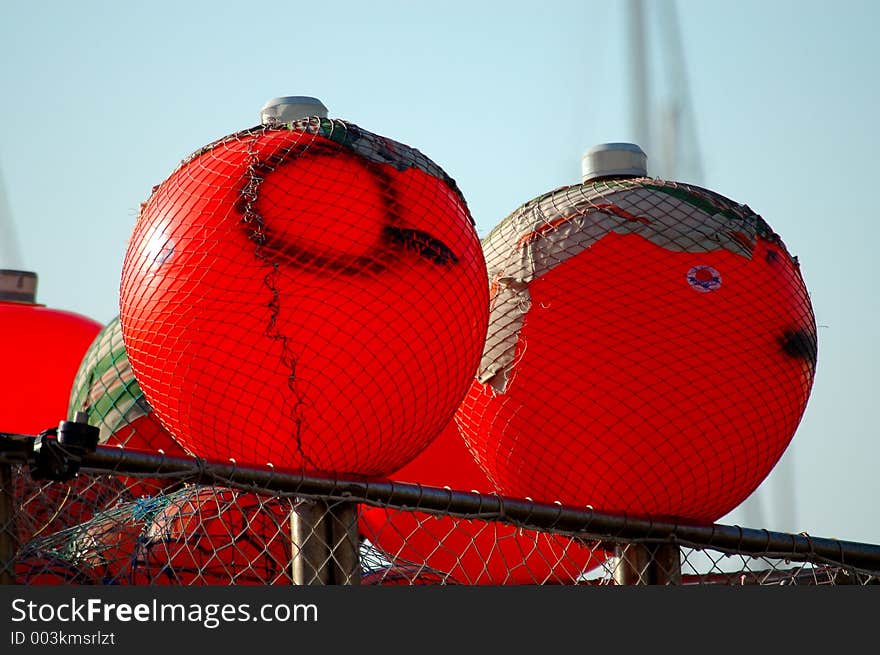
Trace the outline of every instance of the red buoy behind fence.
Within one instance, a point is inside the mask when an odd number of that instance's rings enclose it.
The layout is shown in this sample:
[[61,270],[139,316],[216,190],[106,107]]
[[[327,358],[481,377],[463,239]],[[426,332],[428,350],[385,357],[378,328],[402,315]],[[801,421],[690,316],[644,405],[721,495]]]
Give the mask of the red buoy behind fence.
[[382,476],[399,468],[425,448],[451,418],[474,376],[485,336],[488,307],[485,262],[467,206],[453,180],[419,151],[340,120],[314,116],[290,123],[271,123],[228,136],[196,152],[157,188],[145,204],[129,242],[123,266],[120,319],[131,366],[158,419],[180,443],[198,456],[319,471]]
[[[362,506],[360,525],[363,536],[394,560],[414,571],[422,567],[436,578],[442,575],[454,584],[570,584],[605,560],[609,555],[595,544],[587,544],[559,535],[520,528],[510,524],[408,511]],[[393,480],[438,487],[445,486],[460,492],[491,493],[494,489],[467,449],[454,422],[450,422],[437,439],[413,461],[391,476]]]
[[636,176],[618,177],[594,173],[584,184],[565,187],[527,202],[505,219],[483,243],[492,284],[489,332],[477,379],[457,414],[465,439],[483,469],[503,493],[615,512],[712,522],[733,509],[758,487],[786,449],[805,411],[816,368],[816,327],[809,296],[796,260],[766,222],[746,206],[699,187]]

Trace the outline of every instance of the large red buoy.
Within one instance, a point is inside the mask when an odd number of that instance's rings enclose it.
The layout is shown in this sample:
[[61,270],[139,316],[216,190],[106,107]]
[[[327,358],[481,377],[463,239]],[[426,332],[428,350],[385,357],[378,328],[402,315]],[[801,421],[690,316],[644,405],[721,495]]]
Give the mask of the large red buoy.
[[467,443],[484,470],[503,493],[615,512],[713,522],[741,503],[766,477],[789,444],[805,410],[816,368],[816,327],[810,299],[797,262],[771,227],[748,207],[704,188],[646,177],[644,152],[631,144],[609,144],[587,153],[584,183],[549,192],[519,207],[483,241],[491,282],[491,310],[487,343],[477,378],[457,415]]
[[320,471],[383,475],[398,469],[424,449],[450,419],[474,377],[486,332],[488,305],[485,262],[465,200],[450,176],[419,151],[341,120],[329,118],[316,100],[299,98],[317,115],[285,123],[267,116],[288,100],[266,108],[262,125],[222,138],[193,154],[155,190],[142,209],[125,254],[120,296],[122,332],[132,368],[158,419],[181,444],[199,456]]
[[0,382],[0,431],[25,434],[37,434],[45,429],[57,427],[60,421],[72,418],[67,414],[70,389],[82,357],[102,327],[97,321],[77,313],[52,308],[36,303],[37,274],[31,272],[12,270],[0,270],[0,356],[4,373]]
[[[360,517],[360,526],[364,537],[393,559],[408,564],[411,570],[426,570],[444,583],[487,584],[571,584],[604,561],[609,555],[595,544],[587,544],[559,535],[528,530],[504,523],[363,506]],[[450,422],[437,439],[415,459],[390,477],[395,480],[468,492],[491,493],[494,489],[465,446],[455,422]]]
[[[74,416],[78,412],[86,412],[90,424],[100,429],[99,443],[172,456],[185,456],[187,451],[162,427],[145,398],[133,373],[125,350],[119,318],[115,317],[98,334],[82,360],[70,393],[68,416]],[[126,477],[125,482],[134,496],[151,495],[177,481],[171,479]]]

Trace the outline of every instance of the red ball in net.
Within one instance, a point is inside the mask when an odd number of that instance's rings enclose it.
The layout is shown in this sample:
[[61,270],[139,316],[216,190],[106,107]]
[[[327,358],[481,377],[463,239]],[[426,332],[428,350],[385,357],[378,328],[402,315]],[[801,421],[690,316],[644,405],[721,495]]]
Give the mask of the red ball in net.
[[399,468],[423,449],[450,419],[473,379],[485,336],[488,309],[485,262],[468,209],[453,180],[418,151],[339,120],[311,119],[280,127],[262,126],[227,137],[195,153],[158,187],[143,208],[130,240],[123,266],[120,315],[125,343],[134,373],[160,421],[181,444],[199,456],[320,471],[383,475]]
[[156,513],[145,530],[139,548],[132,578],[135,584],[208,585],[250,585],[291,584],[291,565],[292,547],[289,518],[293,502],[219,487],[193,487],[168,495],[165,507]]
[[[466,584],[570,584],[605,560],[609,555],[594,544],[586,544],[560,535],[535,531],[500,522],[474,520],[417,512],[363,506],[359,515],[362,535],[406,570],[418,570],[421,566],[435,577],[442,573],[453,584],[460,582]],[[455,422],[450,422],[437,439],[415,459],[390,477],[394,480],[467,492],[491,493],[494,489],[465,446]]]
[[614,512],[714,522],[756,490],[788,446],[804,412],[813,381],[816,362],[816,327],[809,296],[797,263],[764,220],[746,207],[705,189],[643,178],[568,186],[524,204],[497,227],[483,243],[492,284],[489,332],[478,376],[457,415],[465,439],[483,469],[503,493]]

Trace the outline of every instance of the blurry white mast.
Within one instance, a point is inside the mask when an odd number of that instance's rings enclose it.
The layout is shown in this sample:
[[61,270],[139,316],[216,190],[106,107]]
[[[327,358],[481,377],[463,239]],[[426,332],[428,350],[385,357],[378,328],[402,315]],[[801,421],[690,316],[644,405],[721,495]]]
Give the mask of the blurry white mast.
[[[684,55],[675,0],[664,0],[650,3],[650,7],[657,12],[657,22],[667,93],[662,101],[655,103],[652,94],[648,33],[644,0],[628,0],[626,18],[629,41],[627,49],[630,57],[630,120],[634,141],[647,153],[652,176],[702,186],[704,172],[693,116]],[[772,509],[771,516],[777,524],[776,529],[795,530],[795,484],[791,456],[789,452],[776,466],[762,487],[736,509],[742,516],[746,527],[767,527],[766,507]],[[772,495],[768,483],[772,484]]]
[[665,92],[662,101],[654,102],[649,53],[650,49],[644,0],[628,0],[627,13],[627,27],[629,35],[631,98],[630,104],[631,126],[635,142],[642,146],[651,160],[651,169],[657,177],[702,185],[703,169],[693,116],[689,88],[676,8],[674,0],[663,0],[649,5],[657,11],[657,22],[663,66],[665,77],[661,86]]
[[651,104],[646,51],[647,44],[644,20],[644,11],[642,0],[629,0],[629,5],[627,17],[628,21],[630,64],[631,98],[630,104],[631,122],[635,143],[648,153],[653,152],[649,116]]
[[0,169],[0,269],[7,269],[20,270],[22,266],[22,258],[14,222],[3,176],[2,169]]

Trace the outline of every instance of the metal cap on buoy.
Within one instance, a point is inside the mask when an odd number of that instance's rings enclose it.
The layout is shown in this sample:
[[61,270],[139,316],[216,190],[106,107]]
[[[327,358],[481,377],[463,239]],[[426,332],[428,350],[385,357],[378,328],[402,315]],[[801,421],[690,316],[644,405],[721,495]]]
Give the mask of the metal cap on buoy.
[[642,177],[647,176],[647,157],[645,153],[638,145],[630,143],[607,143],[597,145],[589,149],[582,157],[582,183],[610,177]]
[[261,125],[281,124],[300,119],[313,116],[324,118],[328,117],[328,109],[319,99],[307,96],[288,96],[273,98],[265,103],[260,112]]
[[4,269],[0,271],[0,301],[18,302],[22,303],[35,304],[36,300],[37,274],[33,272],[16,270]]

